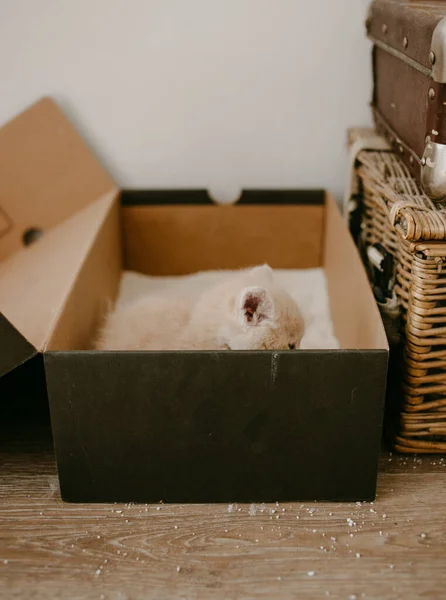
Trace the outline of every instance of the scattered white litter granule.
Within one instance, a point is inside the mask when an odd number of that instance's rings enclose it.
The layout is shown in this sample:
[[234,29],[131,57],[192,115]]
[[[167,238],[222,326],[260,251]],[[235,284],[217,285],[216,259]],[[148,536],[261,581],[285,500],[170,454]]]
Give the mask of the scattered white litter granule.
[[355,535],[352,533],[350,533],[349,536],[352,537]]
[[333,516],[333,512],[329,512],[329,516]]
[[118,514],[120,514],[124,511],[120,510],[117,510],[115,512]]
[[357,598],[357,596],[353,594],[349,596],[349,600],[356,600]]
[[376,511],[372,508],[370,508],[369,511],[371,513],[376,513]]
[[337,538],[333,536],[330,538],[330,539],[335,542],[337,541]]
[[6,559],[4,560],[3,561],[3,562],[5,565],[8,564],[8,560]]
[[95,573],[96,575],[100,575],[101,571],[100,569],[97,569]]
[[394,566],[393,564],[389,564],[388,566],[391,570],[392,568],[393,570]]
[[358,506],[361,506],[361,502],[357,501],[359,502],[356,502],[357,507]]
[[256,539],[255,542],[258,543],[259,541],[259,539]]
[[279,519],[280,515],[276,515],[276,519]]
[[313,529],[312,532],[315,533],[318,531],[315,529]]
[[178,573],[181,571],[181,567],[179,566],[178,567],[177,565],[176,570]]
[[308,571],[307,573],[308,577],[309,575],[310,577],[315,575],[315,571]]
[[262,529],[260,530],[264,530],[264,527],[263,526],[259,527]]
[[425,537],[426,539],[426,534],[424,533],[423,533],[419,536],[424,539]]
[[382,530],[380,530],[379,533],[380,536],[384,535],[383,534]]
[[383,519],[386,519],[387,518],[387,514],[383,514]]
[[356,553],[356,558],[358,558],[358,560],[361,556],[361,554],[360,553]]
[[174,529],[178,529],[178,525],[177,527],[175,524]]
[[296,519],[300,519],[300,518],[297,514]]
[[255,504],[251,504],[249,508],[249,514],[250,516],[254,516],[256,513],[257,512]]
[[161,508],[162,507],[157,507],[156,509],[158,512]]
[[356,526],[356,524],[351,518],[347,518],[346,520],[347,522],[350,527],[355,526]]
[[271,509],[271,513],[273,514],[277,511],[275,509]]

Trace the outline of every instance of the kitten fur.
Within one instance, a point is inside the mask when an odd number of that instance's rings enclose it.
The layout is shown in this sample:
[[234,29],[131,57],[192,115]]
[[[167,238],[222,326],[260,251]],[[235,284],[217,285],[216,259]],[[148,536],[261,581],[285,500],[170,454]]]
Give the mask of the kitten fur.
[[219,283],[212,285],[197,298],[170,291],[151,294],[112,312],[107,319],[96,346],[100,350],[224,350],[299,349],[304,331],[304,323],[298,305],[275,279],[273,271],[267,264],[230,275]]

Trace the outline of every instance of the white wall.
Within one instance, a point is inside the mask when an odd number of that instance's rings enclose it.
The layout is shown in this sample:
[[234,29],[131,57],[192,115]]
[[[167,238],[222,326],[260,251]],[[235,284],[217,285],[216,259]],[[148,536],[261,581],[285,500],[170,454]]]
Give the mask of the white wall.
[[369,123],[370,73],[370,49],[363,29],[368,0],[119,0],[0,0],[0,123],[5,121],[42,95],[53,95],[71,116],[121,186],[169,187],[186,186],[210,187],[230,194],[233,187],[328,187],[339,196],[345,182],[345,128]]

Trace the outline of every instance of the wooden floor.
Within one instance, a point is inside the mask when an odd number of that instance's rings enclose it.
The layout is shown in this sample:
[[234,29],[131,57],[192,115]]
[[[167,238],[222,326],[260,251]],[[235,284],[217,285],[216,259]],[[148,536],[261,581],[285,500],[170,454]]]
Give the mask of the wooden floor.
[[161,505],[71,505],[60,502],[55,463],[51,447],[45,440],[28,437],[27,441],[3,442],[0,448],[0,593],[1,599],[82,598],[123,600],[178,598],[229,599],[323,598],[372,599],[446,598],[446,459],[439,457],[401,457],[384,454],[381,459],[377,501],[373,504],[345,504],[215,505],[193,506]]

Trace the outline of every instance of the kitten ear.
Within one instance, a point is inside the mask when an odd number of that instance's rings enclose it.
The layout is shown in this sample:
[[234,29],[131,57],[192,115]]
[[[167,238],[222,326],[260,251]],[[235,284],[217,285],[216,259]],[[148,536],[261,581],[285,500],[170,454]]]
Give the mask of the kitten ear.
[[268,281],[272,281],[273,277],[273,271],[271,267],[267,264],[262,265],[251,268],[251,275],[256,276],[262,276],[268,280]]
[[239,310],[241,320],[244,326],[255,326],[263,321],[273,319],[274,315],[274,307],[272,299],[265,288],[259,287],[250,287],[244,289],[240,297]]

